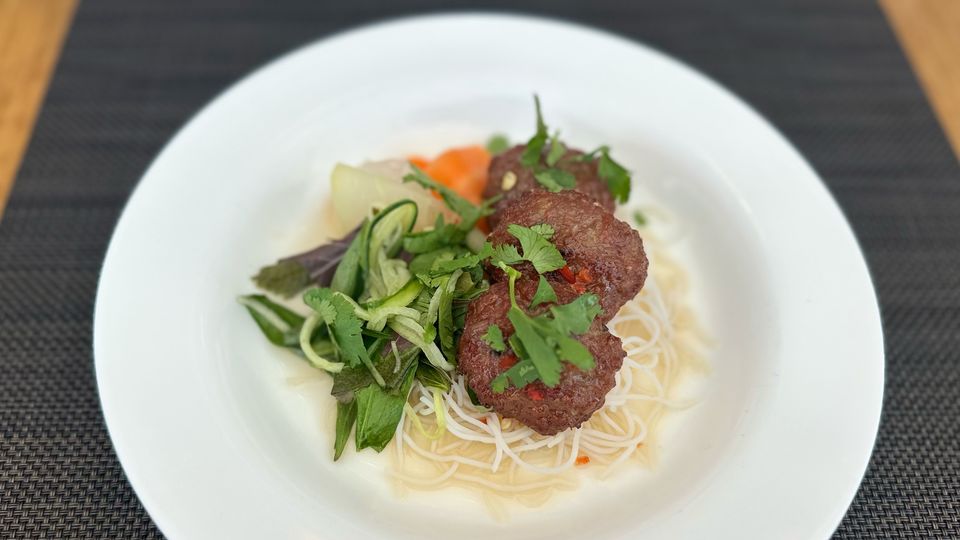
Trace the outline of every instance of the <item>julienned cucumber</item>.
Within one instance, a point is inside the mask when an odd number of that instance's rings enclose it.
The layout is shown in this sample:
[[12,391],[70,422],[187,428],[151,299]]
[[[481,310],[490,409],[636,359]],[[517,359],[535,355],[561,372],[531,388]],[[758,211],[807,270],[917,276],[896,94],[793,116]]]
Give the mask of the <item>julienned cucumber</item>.
[[361,266],[368,268],[365,295],[365,300],[373,302],[393,295],[406,285],[412,277],[406,263],[402,260],[393,258],[398,254],[402,246],[403,238],[413,229],[418,213],[417,204],[411,200],[402,200],[390,205],[378,213],[371,222],[367,238],[366,264]]
[[374,216],[368,233],[367,248],[367,266],[371,268],[377,263],[379,250],[383,250],[386,257],[391,258],[396,256],[402,246],[403,237],[412,230],[418,216],[418,206],[413,200],[405,199],[388,206]]
[[370,303],[366,307],[370,309],[393,307],[403,307],[407,306],[415,300],[423,289],[423,284],[417,279],[412,279],[398,291],[392,295]]

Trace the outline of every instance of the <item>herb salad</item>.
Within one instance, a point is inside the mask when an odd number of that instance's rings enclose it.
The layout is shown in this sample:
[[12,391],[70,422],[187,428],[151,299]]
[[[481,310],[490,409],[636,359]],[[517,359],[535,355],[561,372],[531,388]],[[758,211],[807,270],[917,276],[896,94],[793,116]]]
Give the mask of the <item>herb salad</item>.
[[[571,276],[566,260],[552,240],[556,231],[549,223],[509,224],[506,229],[516,243],[491,244],[482,229],[504,194],[483,198],[471,186],[484,188],[489,154],[505,152],[509,144],[503,136],[494,136],[486,148],[470,147],[447,152],[431,163],[412,156],[402,183],[419,186],[426,197],[409,194],[384,205],[358,203],[367,215],[347,236],[305,253],[288,257],[261,269],[252,280],[264,291],[286,298],[299,294],[307,311],[300,314],[258,293],[239,298],[270,343],[288,349],[333,378],[331,394],[336,401],[334,459],[340,459],[353,431],[356,450],[370,448],[381,452],[397,434],[414,383],[436,391],[434,399],[449,391],[457,376],[458,342],[464,326],[469,303],[490,289],[489,272],[503,272],[509,282],[509,321],[515,331],[506,337],[499,326],[491,324],[482,338],[492,351],[507,356],[511,363],[489,385],[494,394],[540,382],[546,388],[556,387],[567,364],[587,372],[594,368],[594,355],[577,337],[589,330],[602,308],[596,293],[582,291],[570,301],[561,304],[548,276]],[[578,180],[570,170],[577,163],[595,162],[599,177],[616,200],[626,200],[631,182],[625,169],[611,159],[606,146],[589,153],[570,153],[557,134],[549,136],[536,99],[537,133],[525,144],[521,161],[541,188],[553,193],[573,188]],[[530,302],[519,302],[513,287],[524,274],[531,267],[538,284]],[[340,165],[334,173],[335,186],[338,174],[362,175],[359,170]],[[457,164],[462,181],[449,179],[452,164]],[[425,209],[434,216],[429,226],[423,226]],[[437,211],[435,199],[441,200],[446,211]],[[472,405],[481,405],[469,387]],[[475,158],[487,154],[486,162]]]

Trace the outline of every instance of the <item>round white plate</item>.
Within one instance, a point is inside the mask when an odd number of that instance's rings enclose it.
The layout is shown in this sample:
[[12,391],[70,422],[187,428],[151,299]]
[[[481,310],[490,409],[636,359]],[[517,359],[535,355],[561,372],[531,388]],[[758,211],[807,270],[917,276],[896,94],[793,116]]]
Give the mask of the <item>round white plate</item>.
[[[884,356],[878,311],[866,266],[850,229],[814,171],[785,139],[744,103],[697,72],[649,48],[602,32],[560,22],[500,14],[416,17],[355,30],[302,48],[254,73],[216,99],[184,127],[151,165],[123,213],[106,257],[96,305],[94,346],[100,397],[116,451],[135,490],[163,532],[173,538],[584,538],[824,538],[836,527],[856,491],[871,452],[881,406]],[[253,290],[249,277],[260,265],[334,234],[327,220],[328,174],[333,164],[435,151],[504,131],[519,141],[533,131],[531,93],[541,95],[547,121],[579,148],[606,143],[635,174],[636,197],[649,197],[677,217],[698,306],[716,345],[699,405],[670,417],[655,470],[627,469],[613,481],[587,482],[583,489],[534,512],[519,512],[507,523],[492,522],[477,501],[460,492],[400,498],[392,492],[376,454],[352,452],[335,465],[330,458],[332,401],[323,397],[323,382],[293,386],[299,361],[269,346],[233,298]]]

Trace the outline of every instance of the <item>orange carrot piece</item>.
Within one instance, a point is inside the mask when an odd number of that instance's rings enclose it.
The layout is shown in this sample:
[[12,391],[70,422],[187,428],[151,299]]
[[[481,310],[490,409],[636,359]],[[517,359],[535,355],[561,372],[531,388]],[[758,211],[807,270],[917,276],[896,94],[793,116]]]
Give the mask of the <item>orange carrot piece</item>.
[[491,158],[489,153],[484,147],[475,145],[450,149],[442,153],[424,167],[424,171],[432,178],[452,189],[460,195],[475,204],[479,204],[482,200],[482,195],[487,179],[487,171]]
[[585,455],[581,455],[576,458],[575,463],[576,465],[580,466],[589,464],[590,460],[589,456]]

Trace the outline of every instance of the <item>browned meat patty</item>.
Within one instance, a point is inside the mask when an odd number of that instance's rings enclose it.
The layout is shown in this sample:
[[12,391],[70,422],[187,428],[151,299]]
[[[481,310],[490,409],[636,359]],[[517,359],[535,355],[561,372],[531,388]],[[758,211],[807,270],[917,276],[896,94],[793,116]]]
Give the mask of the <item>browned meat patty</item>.
[[[538,381],[521,388],[510,387],[498,394],[491,389],[492,380],[511,366],[508,357],[513,353],[496,353],[482,338],[490,324],[500,327],[506,341],[513,333],[514,329],[507,316],[510,305],[508,283],[504,281],[496,284],[469,305],[465,328],[459,343],[458,359],[461,372],[481,403],[492,408],[503,416],[516,419],[543,435],[552,435],[569,428],[579,426],[604,404],[605,396],[615,385],[615,375],[621,366],[625,355],[620,340],[608,332],[598,318],[586,333],[578,337],[595,358],[595,368],[587,372],[567,363],[557,387],[550,388]],[[527,305],[535,292],[537,282],[522,277],[517,283],[517,301],[522,307]],[[580,294],[571,286],[563,282],[552,282],[560,304],[568,303]],[[532,316],[543,312],[548,306],[542,305],[531,311]]]
[[[520,159],[526,146],[518,145],[493,158],[488,169],[488,179],[483,195],[485,199],[503,193],[503,197],[495,206],[495,213],[487,218],[491,226],[496,226],[500,218],[499,213],[510,205],[525,192],[533,190],[546,191],[544,187],[536,180],[532,171],[521,164]],[[615,201],[607,186],[599,177],[596,161],[588,163],[568,159],[583,154],[579,150],[568,150],[556,167],[575,175],[577,184],[574,190],[581,192],[593,198],[608,210],[613,211],[615,207]],[[504,191],[504,176],[511,171],[516,177],[516,181],[510,189]],[[541,156],[541,164],[546,167],[545,158]]]
[[[556,231],[552,241],[564,257],[570,272],[552,272],[549,277],[555,280],[574,278],[574,287],[597,294],[603,308],[600,318],[605,322],[610,320],[624,303],[634,298],[642,288],[647,275],[648,263],[639,234],[627,224],[619,220],[608,210],[582,193],[570,190],[553,193],[542,190],[533,190],[525,193],[500,213],[500,220],[489,236],[489,241],[494,245],[509,243],[520,249],[519,241],[506,230],[511,223],[528,227],[538,224],[550,224]],[[499,281],[505,277],[502,271],[492,267],[487,269],[492,281]],[[526,275],[533,276],[537,272],[527,263],[516,267]]]

